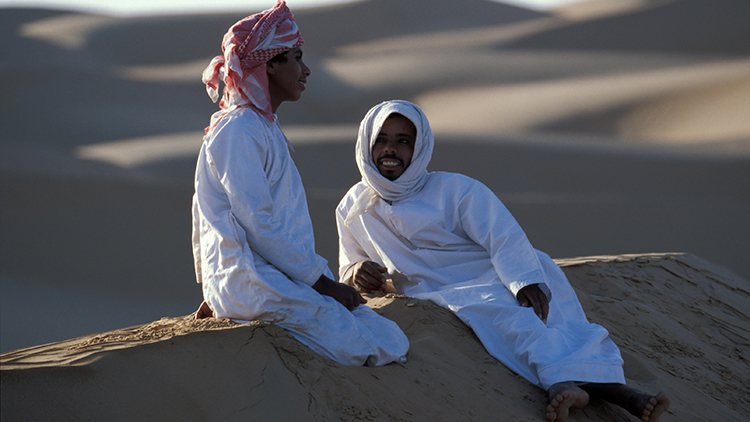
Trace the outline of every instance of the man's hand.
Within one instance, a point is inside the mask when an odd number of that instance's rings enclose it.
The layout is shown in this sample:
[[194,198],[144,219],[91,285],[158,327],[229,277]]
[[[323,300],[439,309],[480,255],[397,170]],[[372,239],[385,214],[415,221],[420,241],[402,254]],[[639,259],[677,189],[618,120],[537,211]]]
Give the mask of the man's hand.
[[352,286],[336,282],[322,274],[318,281],[312,286],[314,290],[323,295],[329,296],[335,299],[350,311],[351,311],[356,307],[367,302]]
[[540,289],[538,284],[533,284],[523,287],[517,294],[517,300],[522,307],[533,307],[534,310],[537,316],[546,324],[549,310],[548,300],[544,292]]
[[385,289],[386,285],[386,280],[383,274],[387,272],[387,268],[382,266],[375,262],[371,261],[360,261],[353,265],[352,274],[352,283],[357,290],[364,293],[371,293],[375,291],[381,291]]
[[198,320],[199,319],[209,318],[214,317],[214,314],[212,310],[209,306],[205,301],[203,301],[196,312],[195,311],[194,319]]

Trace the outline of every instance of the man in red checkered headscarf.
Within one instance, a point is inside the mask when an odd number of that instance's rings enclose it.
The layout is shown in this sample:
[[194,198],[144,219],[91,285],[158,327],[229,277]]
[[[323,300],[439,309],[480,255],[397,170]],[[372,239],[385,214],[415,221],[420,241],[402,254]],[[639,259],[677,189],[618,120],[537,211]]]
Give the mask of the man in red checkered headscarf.
[[280,128],[275,113],[282,102],[299,100],[311,71],[302,60],[302,40],[292,14],[281,0],[271,9],[245,18],[231,27],[222,40],[223,55],[214,58],[202,75],[209,95],[216,102],[220,80],[225,84],[219,111],[213,115],[197,161],[193,205],[193,251],[197,281],[202,284],[204,300],[196,314],[198,318],[212,316],[243,322],[258,320],[274,322],[315,351],[345,365],[381,365],[404,358],[409,346],[407,338],[396,324],[378,315],[368,307],[359,305],[366,302],[354,288],[334,281],[326,260],[315,253],[312,225],[300,176],[290,155],[289,143]]

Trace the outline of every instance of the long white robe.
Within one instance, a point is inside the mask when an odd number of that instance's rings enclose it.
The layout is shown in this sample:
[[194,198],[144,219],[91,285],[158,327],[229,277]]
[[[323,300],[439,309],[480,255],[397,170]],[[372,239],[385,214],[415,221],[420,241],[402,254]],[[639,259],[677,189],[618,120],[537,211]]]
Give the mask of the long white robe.
[[[367,187],[362,181],[352,187],[337,207],[337,221],[340,238],[340,280],[347,281],[352,264],[364,260],[372,260],[408,277],[408,281],[393,282],[399,292],[413,297],[430,300],[452,311],[472,328],[490,354],[529,381],[546,389],[557,382],[568,381],[625,383],[620,352],[602,326],[589,323],[565,275],[549,256],[534,249],[521,228],[499,199],[480,182],[460,174],[433,172],[420,192],[391,204],[379,197],[364,213],[351,217],[348,213],[358,197]],[[535,315],[533,309],[521,307],[515,296],[521,288],[537,282],[551,299],[547,325]]]
[[223,118],[203,143],[197,163],[193,207],[193,248],[197,281],[202,284],[204,298],[219,318],[227,318],[241,322],[256,320],[271,321],[283,327],[299,340],[319,353],[345,365],[382,365],[402,358],[408,350],[408,340],[396,324],[380,316],[365,306],[359,306],[352,313],[331,297],[320,295],[311,287],[323,273],[333,279],[326,260],[315,253],[313,231],[301,179],[289,152],[289,146],[277,122],[270,123],[250,108],[239,108],[232,111]]

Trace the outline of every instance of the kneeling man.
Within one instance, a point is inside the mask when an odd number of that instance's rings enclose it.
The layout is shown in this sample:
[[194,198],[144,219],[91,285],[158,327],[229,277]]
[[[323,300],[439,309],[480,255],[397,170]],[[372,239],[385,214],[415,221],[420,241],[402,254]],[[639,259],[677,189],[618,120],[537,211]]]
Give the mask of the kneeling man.
[[452,311],[475,332],[489,353],[520,375],[548,391],[547,420],[562,421],[568,417],[569,409],[586,407],[590,395],[617,404],[644,421],[657,422],[670,405],[665,394],[653,396],[626,386],[620,352],[603,327],[589,323],[575,294],[564,274],[548,255],[534,249],[521,228],[499,199],[480,182],[460,174],[426,171],[433,150],[433,137],[426,116],[416,105],[403,101],[387,101],[372,108],[361,122],[355,156],[363,180],[350,189],[337,208],[337,223],[340,239],[340,279],[363,292],[382,290],[385,285],[385,271],[407,276],[393,283],[399,292],[412,297],[430,300]]
[[213,100],[218,100],[220,81],[225,84],[219,111],[213,115],[197,160],[193,204],[193,250],[197,281],[202,284],[204,301],[196,314],[197,318],[212,316],[243,322],[260,320],[274,322],[316,352],[344,365],[382,365],[403,359],[408,349],[408,339],[395,323],[360,305],[364,301],[355,289],[335,282],[325,259],[316,253],[312,226],[301,178],[290,153],[289,143],[279,125],[276,113],[281,103],[300,100],[311,71],[303,61],[303,41],[291,12],[282,0],[274,7],[241,20],[229,28],[222,42],[223,54],[214,58],[204,72],[204,81]]

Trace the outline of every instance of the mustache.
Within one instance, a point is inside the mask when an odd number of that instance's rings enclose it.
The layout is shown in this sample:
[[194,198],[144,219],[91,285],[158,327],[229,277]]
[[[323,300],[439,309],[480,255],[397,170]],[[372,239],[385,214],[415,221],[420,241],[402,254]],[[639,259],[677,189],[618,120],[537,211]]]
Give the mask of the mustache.
[[388,154],[387,155],[383,155],[379,157],[377,161],[380,163],[381,162],[384,160],[392,160],[397,161],[402,164],[403,164],[403,160],[394,155]]

